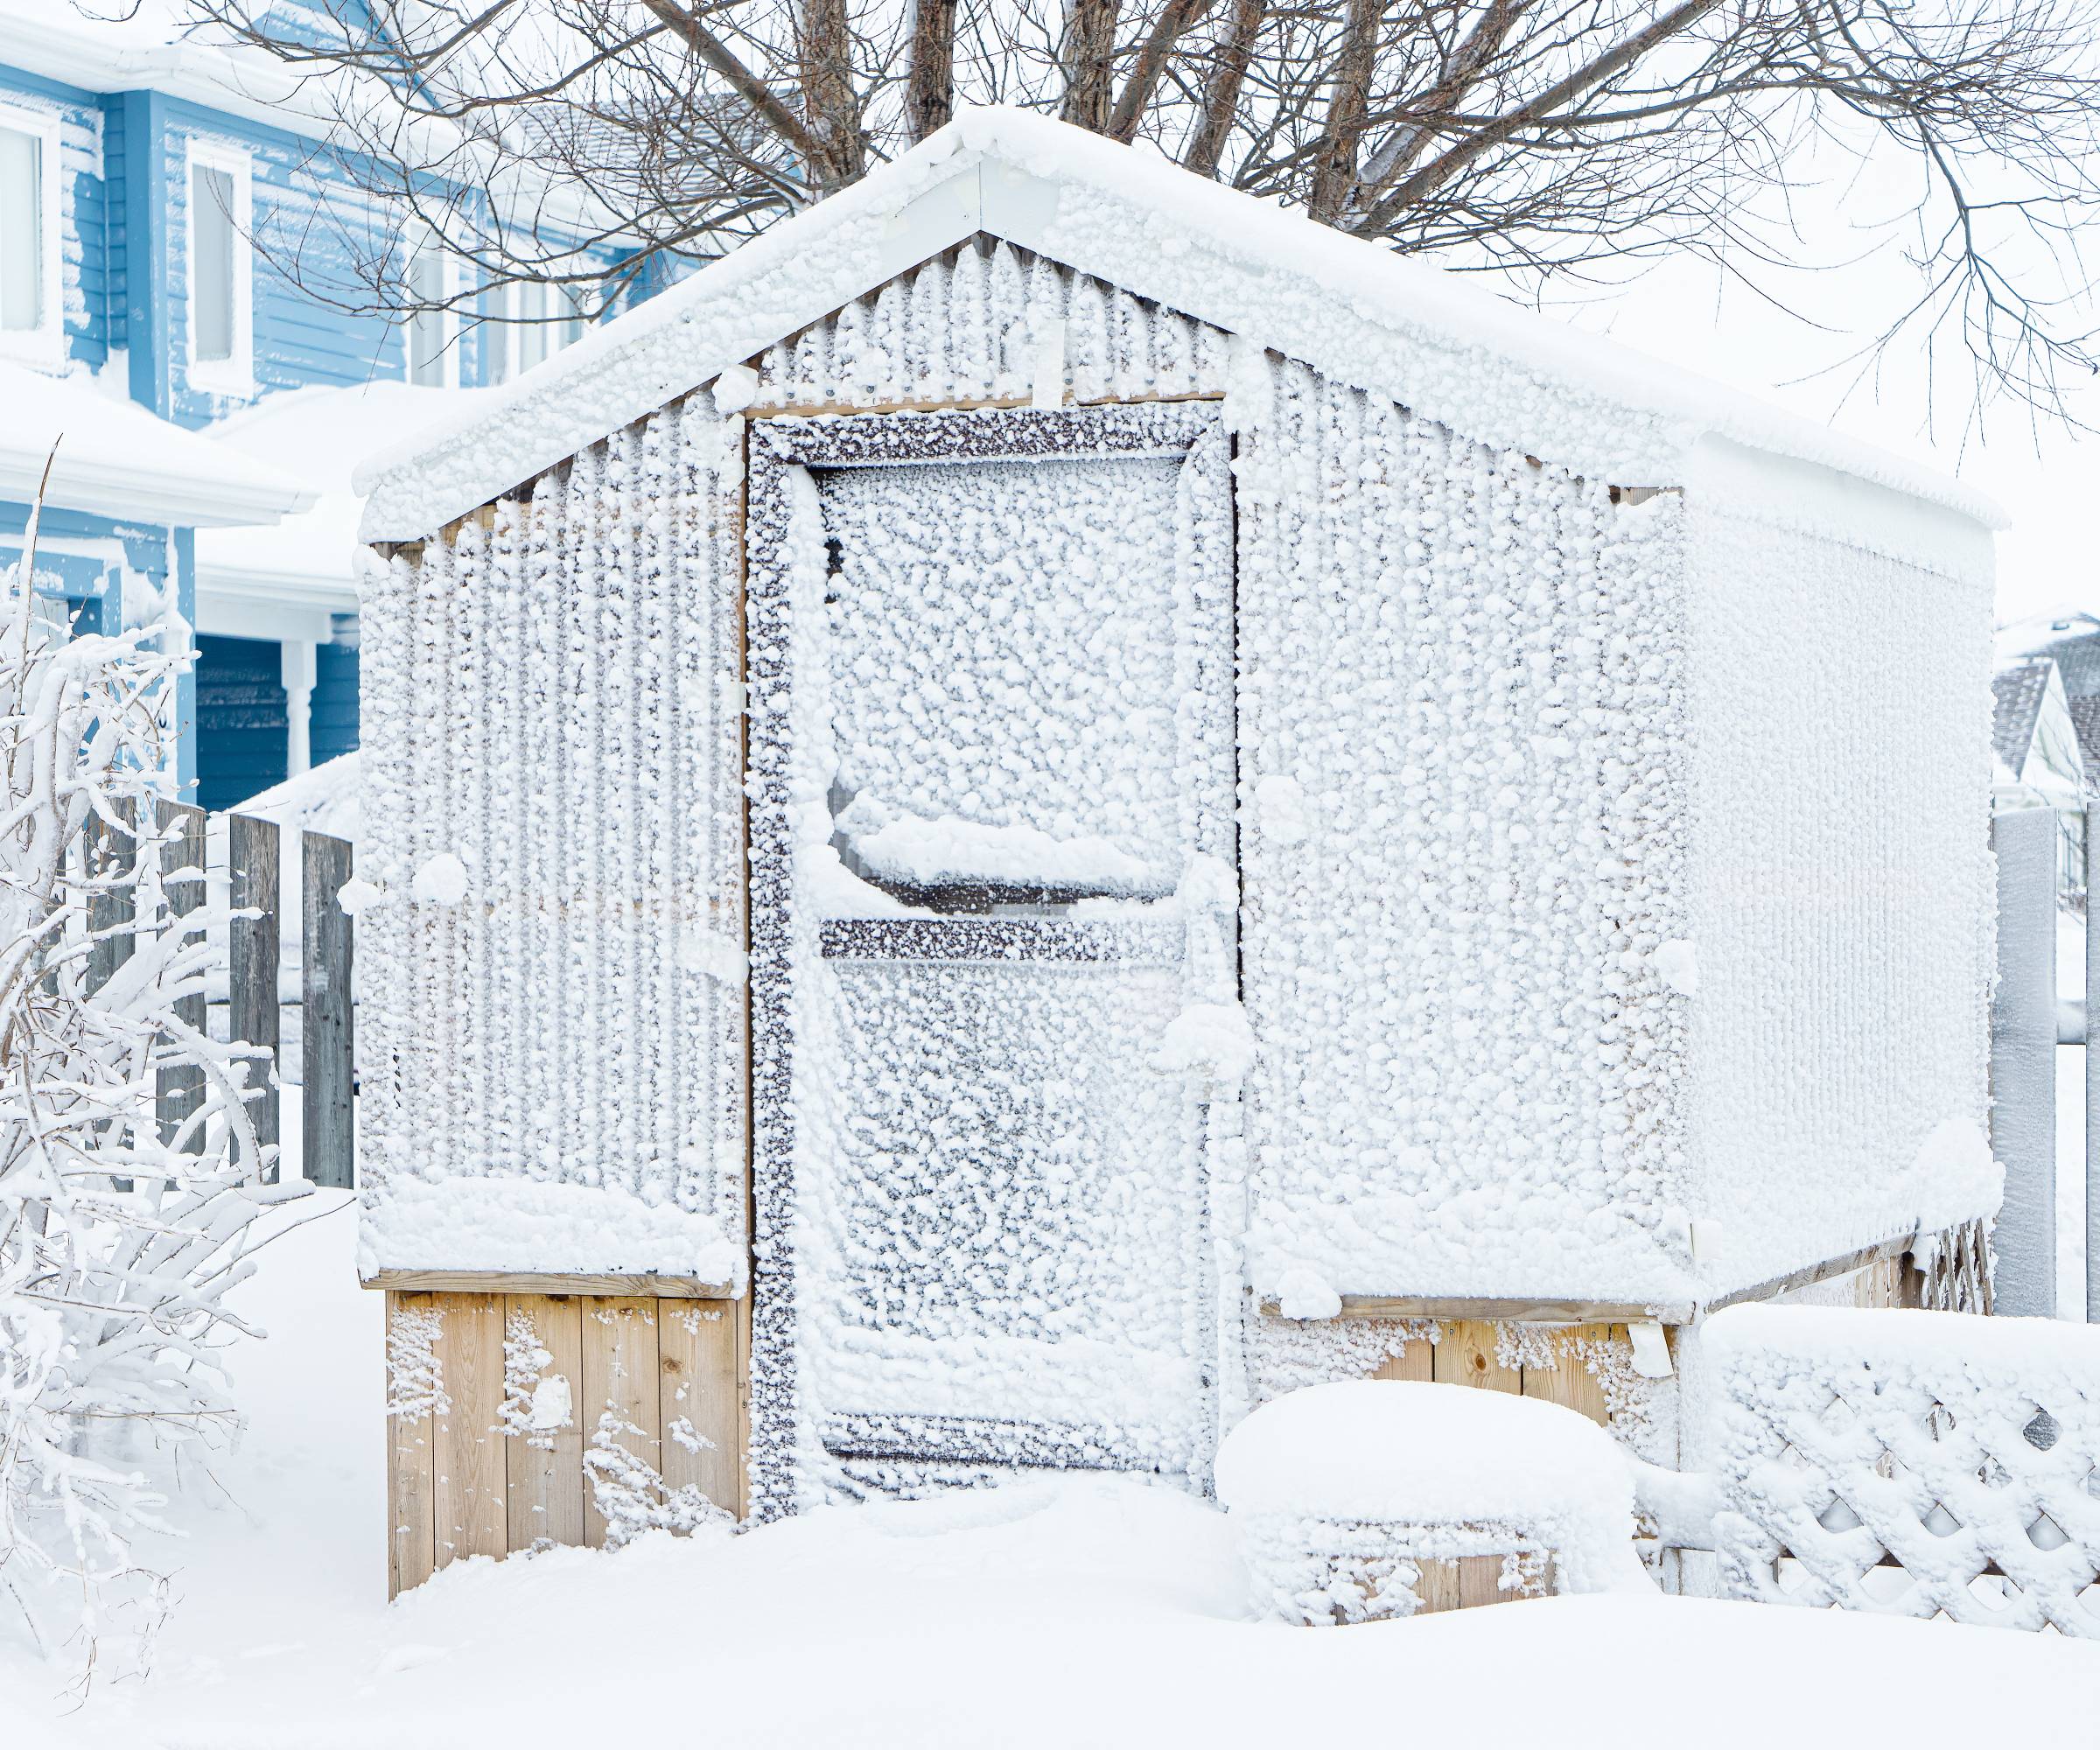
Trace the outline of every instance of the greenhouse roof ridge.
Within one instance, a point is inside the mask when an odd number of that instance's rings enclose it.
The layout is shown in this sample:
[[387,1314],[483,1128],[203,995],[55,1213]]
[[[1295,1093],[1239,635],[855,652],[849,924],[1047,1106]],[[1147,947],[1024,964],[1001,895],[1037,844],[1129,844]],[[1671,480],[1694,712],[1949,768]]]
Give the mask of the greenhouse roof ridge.
[[374,542],[419,539],[970,236],[984,232],[1246,339],[1488,445],[1537,456],[1592,479],[1644,487],[1683,485],[1704,439],[1822,468],[1995,528],[2006,520],[1989,497],[1937,472],[1604,338],[1580,332],[1493,296],[1474,278],[1411,261],[1264,200],[1194,175],[1161,157],[1024,110],[968,108],[935,135],[857,184],[787,220],[518,378],[466,416],[423,432],[367,460],[358,483],[370,493],[361,536]]

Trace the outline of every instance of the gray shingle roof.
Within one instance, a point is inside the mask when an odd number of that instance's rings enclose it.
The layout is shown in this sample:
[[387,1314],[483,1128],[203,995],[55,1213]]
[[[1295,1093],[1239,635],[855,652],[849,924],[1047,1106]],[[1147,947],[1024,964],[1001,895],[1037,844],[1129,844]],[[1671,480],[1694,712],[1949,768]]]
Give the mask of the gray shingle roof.
[[1998,760],[2015,775],[2020,774],[2031,745],[2053,664],[2043,658],[2022,661],[2000,669],[1992,679],[1994,704],[1992,740]]

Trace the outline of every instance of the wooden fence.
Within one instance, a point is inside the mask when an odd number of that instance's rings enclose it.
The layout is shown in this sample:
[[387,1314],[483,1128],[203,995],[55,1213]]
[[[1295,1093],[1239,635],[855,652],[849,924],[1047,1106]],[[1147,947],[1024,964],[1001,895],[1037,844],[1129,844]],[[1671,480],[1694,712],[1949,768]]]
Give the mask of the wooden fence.
[[[302,831],[300,838],[299,976],[295,1002],[300,1012],[300,1091],[304,1176],[312,1185],[347,1188],[354,1183],[354,928],[337,901],[353,871],[353,844],[331,836]],[[228,970],[224,1036],[266,1050],[270,1070],[249,1109],[261,1142],[282,1142],[281,1102],[287,1082],[282,1052],[283,871],[280,827],[268,820],[230,813],[223,817],[229,921],[226,946]],[[202,808],[159,803],[158,829],[171,839],[164,864],[177,872],[195,872],[164,885],[168,910],[178,917],[206,906],[212,823]],[[197,1071],[164,1071],[157,1089],[158,1115],[164,1134],[171,1134],[195,1107],[201,1090]],[[129,894],[105,895],[93,920],[98,929],[122,922]],[[201,1031],[213,1025],[205,996],[183,999],[182,1019]],[[117,835],[100,833],[94,854],[122,860],[133,854],[130,841]],[[130,954],[131,943],[112,941],[94,982],[106,978]]]

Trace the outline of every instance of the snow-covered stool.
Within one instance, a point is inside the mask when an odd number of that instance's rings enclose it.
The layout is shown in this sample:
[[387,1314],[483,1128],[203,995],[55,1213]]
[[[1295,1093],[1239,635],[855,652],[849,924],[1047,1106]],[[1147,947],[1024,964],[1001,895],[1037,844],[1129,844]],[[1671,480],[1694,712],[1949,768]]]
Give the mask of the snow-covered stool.
[[1236,1522],[1259,1606],[1266,1615],[1304,1624],[1354,1622],[1517,1596],[1598,1591],[1639,1580],[1631,1472],[1608,1433],[1577,1412],[1550,1403],[1460,1385],[1356,1380],[1290,1392],[1256,1410],[1226,1437],[1216,1461],[1216,1494]]

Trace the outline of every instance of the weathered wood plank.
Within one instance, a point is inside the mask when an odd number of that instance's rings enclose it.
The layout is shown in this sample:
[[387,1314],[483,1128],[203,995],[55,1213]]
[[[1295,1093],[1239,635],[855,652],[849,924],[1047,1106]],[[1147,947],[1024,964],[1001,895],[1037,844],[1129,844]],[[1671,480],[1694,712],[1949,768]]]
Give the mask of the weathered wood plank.
[[1433,1378],[1439,1382],[1455,1383],[1515,1393],[1522,1391],[1521,1368],[1504,1366],[1498,1357],[1498,1334],[1494,1324],[1477,1320],[1455,1320],[1443,1326],[1433,1361]]
[[1460,1563],[1450,1559],[1424,1559],[1418,1564],[1420,1577],[1414,1590],[1421,1601],[1418,1614],[1433,1614],[1460,1608],[1461,1604]]
[[648,1275],[576,1275],[528,1272],[466,1271],[414,1269],[382,1269],[360,1280],[367,1289],[444,1292],[661,1298],[683,1299],[728,1299],[732,1297],[730,1285],[694,1278]]
[[1516,1595],[1502,1590],[1500,1585],[1503,1559],[1500,1555],[1460,1558],[1456,1564],[1460,1608],[1471,1608],[1508,1601]]
[[1390,1357],[1376,1370],[1371,1377],[1381,1380],[1432,1382],[1436,1344],[1424,1337],[1409,1340],[1400,1354]]
[[[611,1409],[620,1424],[612,1437],[645,1462],[660,1469],[659,1341],[655,1303],[640,1298],[592,1298],[584,1300],[581,1324],[583,1394],[576,1415],[586,1448],[593,1441],[602,1413]],[[592,1547],[603,1546],[606,1527],[585,1486],[584,1542]]]
[[[429,1578],[436,1565],[433,1500],[434,1418],[429,1415],[410,1418],[386,1415],[388,1597],[392,1598]],[[385,1305],[389,1337],[398,1317],[406,1312],[434,1312],[438,1308],[435,1296],[388,1292]]]
[[[1634,1303],[1431,1297],[1381,1297],[1343,1294],[1339,1318],[1402,1320],[1472,1320],[1550,1324],[1587,1324],[1650,1321],[1674,1324],[1690,1323],[1695,1310],[1691,1303]],[[1269,1299],[1260,1307],[1265,1316],[1280,1316],[1277,1302]]]
[[505,1441],[499,1426],[503,1390],[502,1300],[489,1295],[447,1296],[443,1302],[444,1324],[438,1348],[449,1409],[438,1414],[433,1438],[434,1474],[432,1493],[438,1566],[470,1556],[501,1557],[508,1545]]
[[1609,1425],[1609,1413],[1601,1383],[1588,1366],[1581,1350],[1587,1342],[1616,1340],[1622,1345],[1628,1341],[1625,1327],[1600,1325],[1559,1329],[1541,1334],[1552,1353],[1553,1366],[1524,1366],[1521,1370],[1522,1395],[1561,1404],[1574,1410],[1603,1425]]
[[[89,819],[83,842],[90,872],[99,879],[114,880],[133,868],[136,842],[130,833],[114,830],[98,818]],[[132,923],[134,916],[132,891],[127,887],[92,892],[88,902],[88,921],[90,933],[99,937]],[[86,984],[90,992],[100,990],[135,951],[136,942],[128,933],[97,941],[89,949]]]
[[322,834],[302,833],[302,1008],[304,1150],[308,1180],[315,1185],[346,1188],[354,1184],[354,925],[339,904],[340,891],[354,873],[353,848],[349,842]]
[[[165,841],[162,852],[163,891],[169,914],[178,918],[198,911],[205,904],[206,816],[203,810],[188,805],[162,802],[157,804],[158,827]],[[156,1096],[157,1116],[163,1140],[172,1142],[203,1101],[203,1075],[200,1068],[182,1066],[164,1068],[158,1073]],[[175,1014],[184,1024],[201,1033],[206,1026],[206,999],[201,993],[177,1000]],[[191,1152],[201,1152],[205,1140],[200,1126],[182,1145]],[[194,878],[172,880],[164,878],[179,869],[195,871]]]
[[[657,1307],[660,1379],[661,1471],[668,1489],[690,1483],[716,1505],[740,1517],[741,1422],[737,1357],[738,1310],[732,1303],[665,1305]],[[696,1451],[678,1437],[682,1431],[706,1443]]]
[[561,1545],[582,1545],[584,1536],[584,1510],[585,1486],[582,1465],[582,1299],[575,1296],[515,1295],[505,1299],[506,1322],[521,1314],[530,1320],[536,1340],[550,1358],[540,1369],[541,1379],[558,1377],[567,1381],[570,1397],[570,1425],[537,1437],[546,1444],[535,1446],[527,1436],[514,1435],[506,1438],[508,1490],[508,1549],[513,1552],[530,1550],[542,1541]]
[[[260,1083],[261,1093],[248,1104],[259,1144],[276,1144],[281,1138],[278,1057],[280,1040],[279,967],[280,956],[279,829],[274,822],[234,813],[228,816],[229,904],[235,914],[229,926],[229,1023],[231,1036],[268,1053],[251,1061],[251,1085]],[[258,913],[254,918],[238,915],[248,909]],[[273,1182],[278,1175],[274,1166],[267,1176]]]

